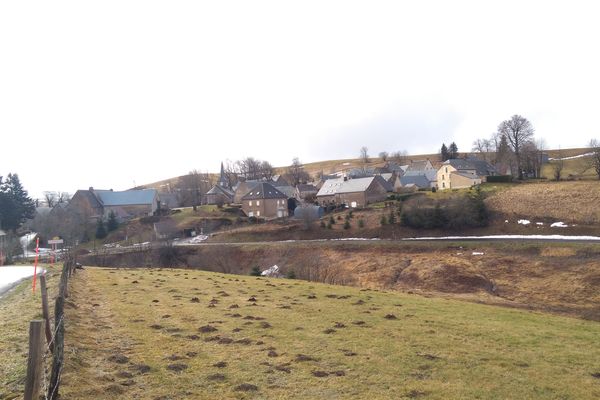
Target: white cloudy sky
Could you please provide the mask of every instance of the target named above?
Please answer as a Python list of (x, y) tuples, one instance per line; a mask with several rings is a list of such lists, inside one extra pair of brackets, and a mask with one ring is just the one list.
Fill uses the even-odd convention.
[(217, 171), (221, 160), (252, 156), (285, 166), (297, 155), (304, 162), (357, 156), (360, 146), (367, 146), (371, 152), (406, 150), (412, 153), (436, 152), (442, 142), (456, 141), (461, 151), (469, 150), (474, 139), (491, 135), (502, 120), (516, 113), (526, 116), (550, 147), (582, 147), (593, 137), (600, 138), (598, 115), (600, 101), (599, 8), (594, 1), (301, 1), (271, 1), (166, 2), (121, 0), (96, 2), (0, 2), (0, 175), (17, 172), (32, 196), (47, 190), (73, 191), (90, 186), (119, 189), (183, 174), (192, 169)]

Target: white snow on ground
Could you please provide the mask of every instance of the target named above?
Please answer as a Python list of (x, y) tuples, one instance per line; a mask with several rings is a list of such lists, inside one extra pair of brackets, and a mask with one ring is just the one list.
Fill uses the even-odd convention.
[(569, 157), (557, 158), (549, 158), (550, 161), (559, 160), (568, 160), (581, 158), (588, 157), (594, 155), (593, 151), (588, 153), (586, 153), (579, 155)]
[(462, 240), (490, 239), (526, 239), (547, 240), (580, 241), (600, 241), (600, 236), (578, 236), (556, 235), (488, 235), (486, 236), (456, 236), (434, 237), (429, 237), (407, 238), (401, 240), (406, 241), (433, 240)]
[(558, 227), (562, 228), (567, 227), (569, 226), (563, 222), (556, 222), (551, 224), (551, 227)]
[(273, 266), (264, 271), (261, 272), (261, 276), (274, 277), (279, 277), (281, 276), (280, 272), (280, 268), (276, 265), (273, 265)]
[(179, 246), (194, 245), (199, 244), (208, 239), (208, 236), (204, 235), (197, 235), (197, 236), (180, 240), (174, 242), (174, 245)]
[(479, 255), (484, 255), (484, 253), (482, 252), (472, 252), (472, 255), (476, 256)]
[(543, 222), (536, 222), (536, 225), (541, 226), (545, 225), (544, 224)]
[[(34, 266), (2, 266), (0, 269), (0, 295), (14, 284), (19, 281), (26, 278), (33, 276), (34, 272)], [(43, 272), (43, 268), (38, 267), (37, 272), (39, 274)]]
[(530, 223), (530, 221), (525, 219), (520, 219), (519, 221), (518, 219), (518, 224), (527, 225), (531, 224)]

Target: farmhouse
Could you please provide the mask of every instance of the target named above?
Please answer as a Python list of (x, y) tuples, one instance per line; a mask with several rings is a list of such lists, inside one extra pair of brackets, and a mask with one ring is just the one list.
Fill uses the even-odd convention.
[(234, 192), (226, 187), (218, 185), (214, 185), (206, 194), (206, 200), (207, 204), (212, 205), (218, 205), (229, 204), (233, 202), (234, 198)]
[(318, 191), (317, 187), (311, 184), (298, 184), (296, 187), (295, 197), (300, 200), (305, 200), (303, 199), (309, 198), (316, 195)]
[(363, 207), (368, 204), (385, 200), (388, 191), (389, 185), (381, 176), (365, 177), (367, 178), (350, 179), (344, 178), (327, 180), (323, 185), (317, 194), (317, 202), (322, 205), (335, 204), (345, 204), (351, 207)]
[(437, 184), (439, 190), (468, 188), (486, 181), (487, 176), (492, 176), (496, 174), (496, 170), (492, 165), (485, 161), (476, 159), (450, 159), (443, 163), (437, 172)]
[(121, 220), (134, 218), (135, 217), (153, 215), (159, 209), (160, 203), (158, 193), (155, 189), (133, 190), (122, 191), (104, 190), (95, 190), (92, 186), (87, 190), (78, 190), (71, 199), (68, 206), (68, 210), (76, 212), (85, 217), (94, 219), (105, 218), (109, 215), (111, 211)]
[(280, 218), (288, 216), (287, 196), (270, 184), (265, 182), (261, 182), (256, 185), (245, 195), (241, 199), (242, 208), (245, 214), (249, 217), (257, 217), (269, 219), (272, 218)]

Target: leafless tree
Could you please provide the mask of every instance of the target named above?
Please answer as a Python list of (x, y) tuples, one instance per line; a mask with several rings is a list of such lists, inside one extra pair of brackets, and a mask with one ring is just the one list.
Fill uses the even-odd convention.
[(246, 158), (236, 162), (236, 166), (239, 173), (243, 177), (248, 180), (269, 179), (273, 177), (274, 173), (274, 169), (272, 165), (267, 161), (262, 161), (251, 157)]
[(483, 138), (484, 139), (478, 139), (473, 142), (472, 147), (472, 151), (478, 153), (483, 160), (488, 161), (490, 160), (491, 152), (494, 151), (494, 144), (491, 139), (487, 139)]
[(212, 187), (212, 179), (208, 173), (203, 173), (195, 169), (184, 176), (180, 178), (176, 186), (179, 196), (179, 201), (182, 206), (192, 206), (195, 211), (203, 202), (204, 196), (208, 190)]
[(511, 148), (514, 153), (518, 173), (518, 177), (521, 181), (523, 177), (521, 150), (524, 144), (533, 138), (534, 129), (531, 123), (525, 118), (519, 115), (513, 115), (511, 119), (503, 121), (498, 127), (498, 133), (506, 137)]
[(382, 161), (386, 162), (389, 156), (388, 152), (384, 151), (383, 151), (379, 153), (379, 157)]
[(292, 164), (287, 168), (286, 176), (289, 182), (292, 186), (296, 186), (300, 183), (304, 183), (308, 181), (310, 177), (308, 173), (304, 169), (304, 167), (297, 157), (292, 160)]
[(365, 163), (369, 163), (368, 147), (364, 146), (360, 148), (360, 159)]
[(44, 199), (46, 203), (49, 208), (54, 208), (57, 203), (57, 193), (52, 191), (44, 191), (43, 193)]
[(553, 176), (555, 181), (560, 181), (562, 174), (562, 173), (564, 166), (564, 161), (562, 158), (562, 153), (560, 149), (559, 149), (557, 158), (553, 163), (552, 169), (553, 171)]
[(401, 150), (399, 151), (393, 152), (390, 156), (391, 159), (399, 164), (403, 165), (407, 163), (408, 153), (406, 150)]
[(590, 164), (594, 169), (598, 177), (599, 180), (600, 178), (600, 142), (596, 139), (592, 139), (591, 141), (590, 139), (589, 147), (592, 153), (591, 158)]

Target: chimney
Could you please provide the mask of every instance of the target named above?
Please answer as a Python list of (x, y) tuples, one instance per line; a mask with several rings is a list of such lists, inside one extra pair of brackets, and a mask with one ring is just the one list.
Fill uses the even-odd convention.
[(344, 181), (348, 181), (348, 177), (346, 176), (344, 176)]

